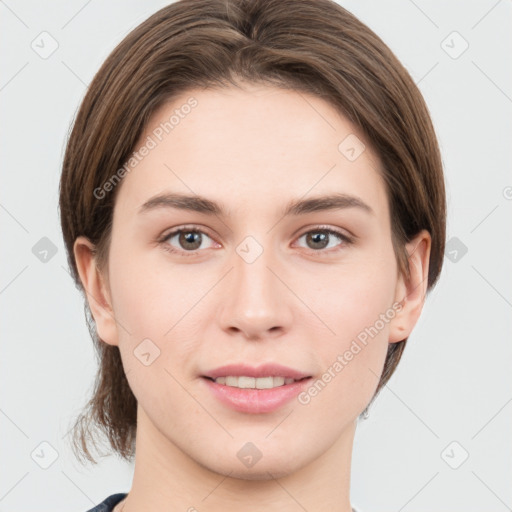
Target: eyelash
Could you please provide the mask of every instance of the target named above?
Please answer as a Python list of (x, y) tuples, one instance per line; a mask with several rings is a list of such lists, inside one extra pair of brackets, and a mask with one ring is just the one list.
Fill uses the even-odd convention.
[[(182, 255), (186, 257), (197, 257), (201, 251), (197, 250), (192, 251), (178, 250), (172, 247), (168, 242), (169, 239), (178, 234), (183, 232), (188, 233), (199, 233), (204, 234), (211, 238), (207, 233), (194, 227), (182, 227), (167, 234), (158, 240), (158, 243), (161, 244), (164, 250), (170, 253)], [(335, 236), (343, 241), (346, 245), (350, 245), (354, 243), (354, 239), (334, 229), (324, 226), (318, 226), (313, 229), (307, 231), (301, 234), (298, 238), (302, 238), (303, 236), (311, 233), (320, 232)], [(317, 254), (323, 257), (339, 251), (337, 250), (332, 251), (332, 249), (327, 251), (322, 249), (316, 250), (311, 249), (310, 252)]]

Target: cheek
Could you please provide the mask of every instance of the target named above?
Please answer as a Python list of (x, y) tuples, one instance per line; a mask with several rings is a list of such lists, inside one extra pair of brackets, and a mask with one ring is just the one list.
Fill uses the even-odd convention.
[(319, 314), (329, 327), (328, 335), (324, 337), (324, 342), (317, 346), (325, 372), (323, 380), (329, 383), (329, 391), (324, 394), (325, 404), (332, 403), (342, 405), (336, 393), (351, 396), (359, 396), (364, 401), (370, 397), (378, 383), (379, 377), (388, 349), (389, 325), (396, 312), (392, 307), (396, 282), (394, 278), (394, 265), (388, 260), (388, 264), (367, 261), (356, 268), (351, 268), (351, 272), (339, 273), (332, 277), (326, 286), (324, 306)]
[[(389, 265), (387, 269), (377, 261), (367, 262), (353, 267), (345, 271), (331, 274), (328, 281), (325, 281), (322, 313), (330, 320), (329, 325), (337, 338), (345, 342), (356, 337), (367, 328), (373, 326), (382, 316), (386, 314), (392, 305), (394, 297), (396, 283), (393, 266)], [(380, 330), (386, 330), (384, 326), (379, 322)]]
[[(112, 268), (110, 278), (115, 317), (118, 322), (120, 349), (127, 374), (132, 369), (131, 377), (135, 390), (147, 386), (153, 389), (171, 378), (166, 371), (174, 374), (178, 369), (187, 369), (201, 337), (198, 332), (198, 315), (204, 314), (201, 304), (197, 304), (204, 292), (199, 282), (194, 284), (192, 275), (178, 271), (170, 266), (163, 266), (150, 260), (148, 252), (123, 251), (123, 247), (112, 244), (112, 261), (117, 262)], [(124, 254), (130, 254), (130, 258), (125, 257)], [(153, 361), (147, 366), (143, 363)]]
[[(164, 273), (166, 269), (154, 264), (150, 257), (157, 250), (151, 251), (140, 248), (134, 243), (122, 242), (123, 236), (119, 235), (111, 244), (110, 276), (113, 304), (116, 317), (134, 337), (154, 337), (158, 339), (162, 338), (175, 322), (181, 308), (180, 304), (184, 301), (182, 285), (179, 281), (178, 273)], [(124, 240), (130, 239), (125, 235)]]
[[(321, 373), (315, 377), (310, 386), (299, 398), (299, 403), (311, 406), (315, 416), (335, 419), (357, 417), (368, 403), (374, 394), (378, 384), (388, 349), (388, 322), (381, 320), (381, 314), (385, 314), (387, 303), (383, 294), (369, 294), (363, 289), (356, 286), (352, 288), (347, 286), (345, 295), (339, 300), (337, 310), (331, 312), (330, 325), (337, 335), (326, 336), (323, 343), (317, 345), (315, 350), (321, 362)], [(331, 429), (336, 429), (336, 420)]]
[[(190, 307), (180, 291), (181, 284), (162, 275), (149, 265), (141, 264), (142, 259), (133, 258), (129, 261), (120, 260), (112, 276), (112, 286), (115, 315), (118, 321), (119, 345), (124, 368), (129, 385), (137, 400), (145, 410), (154, 417), (170, 410), (170, 404), (180, 408), (180, 417), (186, 417), (186, 409), (190, 404), (179, 383), (183, 380), (180, 372), (190, 367), (198, 337), (190, 330), (190, 317), (185, 314)], [(168, 417), (168, 428), (172, 428), (177, 416)]]

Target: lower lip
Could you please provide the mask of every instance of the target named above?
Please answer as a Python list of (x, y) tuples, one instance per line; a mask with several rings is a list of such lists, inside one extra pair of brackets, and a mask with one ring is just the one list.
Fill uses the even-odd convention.
[(242, 412), (255, 414), (272, 412), (278, 409), (291, 400), (298, 394), (309, 384), (311, 377), (290, 384), (268, 389), (256, 389), (238, 388), (219, 384), (207, 378), (203, 379), (216, 398), (229, 407), (237, 411)]

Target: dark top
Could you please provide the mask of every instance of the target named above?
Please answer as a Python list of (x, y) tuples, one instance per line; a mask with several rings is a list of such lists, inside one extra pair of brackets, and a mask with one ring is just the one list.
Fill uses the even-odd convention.
[(127, 493), (117, 493), (109, 496), (102, 502), (96, 506), (86, 512), (112, 512), (113, 508), (123, 499), (127, 496)]
[[(93, 508), (86, 512), (112, 512), (113, 508), (123, 499), (127, 496), (127, 493), (117, 493), (107, 497), (105, 500)], [(357, 509), (352, 508), (353, 512), (357, 512)]]

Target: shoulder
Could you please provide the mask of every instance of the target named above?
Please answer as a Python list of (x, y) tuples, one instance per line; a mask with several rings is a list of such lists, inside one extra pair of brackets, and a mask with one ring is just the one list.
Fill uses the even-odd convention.
[(109, 496), (99, 504), (92, 508), (86, 512), (112, 512), (114, 506), (127, 496), (127, 493), (117, 493)]

